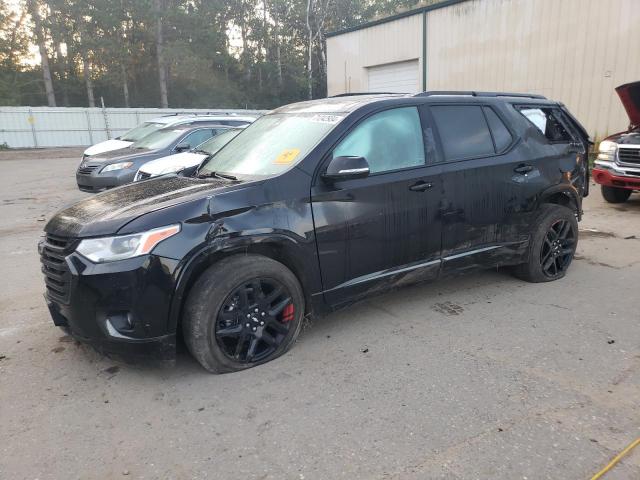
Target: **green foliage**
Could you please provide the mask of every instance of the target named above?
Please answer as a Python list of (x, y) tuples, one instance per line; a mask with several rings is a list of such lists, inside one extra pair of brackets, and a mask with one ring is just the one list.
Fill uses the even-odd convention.
[[(88, 91), (92, 90), (98, 104), (100, 97), (110, 106), (160, 106), (160, 90), (158, 48), (160, 44), (167, 75), (168, 102), (171, 107), (234, 107), (269, 108), (307, 98), (309, 77), (307, 63), (310, 54), (312, 91), (314, 98), (326, 95), (325, 32), (345, 28), (411, 5), (405, 0), (306, 0), (27, 0), (36, 3), (41, 15), (54, 90), (59, 105), (87, 106)], [(45, 103), (42, 67), (23, 63), (29, 54), (29, 46), (36, 42), (33, 23), (23, 3), (17, 12), (10, 11), (6, 0), (0, 0), (0, 105), (32, 105)], [(309, 31), (307, 25), (308, 12), (313, 45), (309, 52)], [(158, 38), (158, 24), (163, 34)]]

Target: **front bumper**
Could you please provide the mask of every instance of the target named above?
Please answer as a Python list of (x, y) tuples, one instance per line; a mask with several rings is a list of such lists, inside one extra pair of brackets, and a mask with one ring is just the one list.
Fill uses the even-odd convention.
[(104, 166), (100, 166), (88, 174), (84, 174), (79, 171), (76, 174), (76, 179), (78, 187), (81, 191), (96, 192), (106, 189), (124, 185), (133, 182), (136, 173), (136, 169), (124, 169), (101, 173), (99, 172)]
[(93, 346), (101, 351), (121, 354), (127, 356), (151, 356), (169, 361), (175, 357), (176, 334), (175, 328), (171, 331), (169, 315), (175, 284), (173, 275), (178, 261), (153, 255), (96, 265), (75, 252), (64, 257), (64, 263), (53, 269), (48, 269), (46, 243), (40, 247), (47, 290), (45, 298), (54, 324), (61, 327), (77, 339)]
[(623, 167), (613, 162), (597, 160), (592, 171), (592, 177), (596, 183), (605, 186), (628, 189), (635, 190), (640, 190), (640, 168), (632, 167)]

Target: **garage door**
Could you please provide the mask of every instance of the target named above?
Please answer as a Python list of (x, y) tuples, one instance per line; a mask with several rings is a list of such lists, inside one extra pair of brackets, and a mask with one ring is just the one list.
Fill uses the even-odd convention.
[(419, 91), (418, 72), (418, 60), (407, 61), (368, 67), (368, 91), (375, 92), (415, 93)]

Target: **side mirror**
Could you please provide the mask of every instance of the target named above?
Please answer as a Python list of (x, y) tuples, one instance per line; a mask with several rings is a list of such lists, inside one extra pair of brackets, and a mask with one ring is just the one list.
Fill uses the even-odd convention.
[(175, 151), (178, 152), (182, 152), (187, 151), (191, 149), (191, 147), (188, 143), (184, 142), (183, 143), (179, 143), (175, 148)]
[(333, 180), (342, 180), (360, 178), (368, 176), (370, 172), (369, 164), (365, 158), (360, 156), (340, 156), (332, 159), (327, 168), (326, 172), (322, 175), (324, 179)]

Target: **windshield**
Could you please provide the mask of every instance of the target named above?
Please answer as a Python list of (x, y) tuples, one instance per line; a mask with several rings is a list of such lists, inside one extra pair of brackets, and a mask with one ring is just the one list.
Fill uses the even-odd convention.
[(201, 144), (197, 146), (196, 150), (199, 151), (205, 152), (211, 155), (215, 154), (219, 150), (233, 138), (240, 133), (241, 129), (230, 129), (211, 138)]
[(251, 175), (262, 176), (278, 174), (292, 167), (305, 157), (311, 150), (343, 117), (342, 115), (313, 113), (307, 114), (295, 114), (272, 114), (263, 116), (249, 126), (201, 167), (199, 173), (205, 175), (212, 172), (226, 173), (234, 175)]
[(176, 140), (184, 133), (184, 129), (161, 129), (163, 130), (158, 130), (148, 135), (141, 140), (131, 145), (131, 148), (142, 149), (160, 149), (168, 147), (170, 144)]
[(151, 133), (156, 131), (166, 126), (166, 124), (149, 122), (145, 122), (130, 130), (124, 134), (120, 138), (121, 140), (126, 141), (135, 142), (145, 137)]

